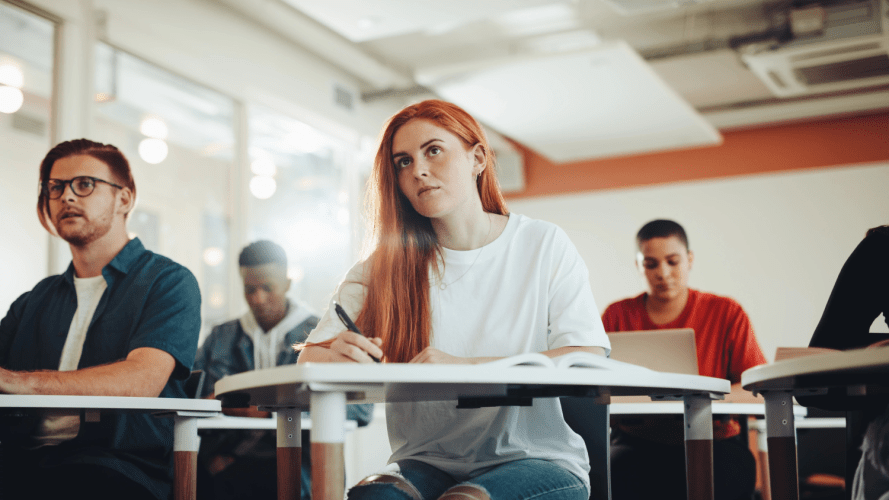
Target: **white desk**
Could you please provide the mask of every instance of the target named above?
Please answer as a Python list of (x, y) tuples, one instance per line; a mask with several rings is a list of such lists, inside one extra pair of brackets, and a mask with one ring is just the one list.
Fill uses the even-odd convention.
[(30, 409), (62, 409), (83, 410), (84, 420), (88, 422), (99, 421), (103, 412), (150, 412), (162, 416), (168, 416), (174, 418), (174, 499), (179, 500), (194, 500), (196, 496), (196, 464), (198, 448), (197, 420), (216, 415), (221, 411), (220, 401), (199, 399), (91, 396), (37, 395), (0, 395), (0, 408), (19, 409), (26, 411)]
[(868, 398), (867, 385), (889, 387), (889, 346), (877, 348), (808, 356), (786, 360), (752, 368), (742, 373), (742, 386), (747, 390), (764, 395), (766, 402), (766, 421), (769, 456), (770, 482), (772, 498), (794, 500), (799, 499), (794, 419), (792, 408), (794, 395), (811, 395), (823, 393), (830, 387), (846, 387), (850, 396)]
[(686, 422), (686, 447), (688, 456), (689, 498), (696, 500), (712, 500), (712, 424), (711, 401), (731, 391), (728, 380), (700, 376), (643, 371), (613, 371), (597, 369), (551, 369), (536, 367), (491, 368), (484, 365), (364, 364), (307, 363), (239, 374), (223, 378), (215, 384), (215, 395), (220, 396), (241, 393), (249, 397), (249, 403), (278, 413), (278, 453), (279, 499), (294, 500), (299, 494), (298, 458), (300, 446), (300, 410), (310, 407), (312, 423), (312, 495), (315, 500), (342, 500), (344, 483), (342, 446), (346, 404), (410, 401), (455, 401), (463, 405), (479, 404), (498, 405), (538, 397), (581, 396), (597, 398), (603, 404), (615, 395), (648, 395), (664, 398), (683, 399)]

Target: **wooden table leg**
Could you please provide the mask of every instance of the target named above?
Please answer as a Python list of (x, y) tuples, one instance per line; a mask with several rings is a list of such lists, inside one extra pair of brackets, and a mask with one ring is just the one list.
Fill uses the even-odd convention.
[(196, 482), (197, 456), (200, 442), (197, 431), (197, 419), (193, 417), (181, 416), (174, 416), (174, 500), (196, 500)]
[(769, 467), (768, 466), (769, 461), (768, 454), (767, 436), (764, 428), (758, 426), (755, 432), (755, 442), (757, 469), (757, 474), (759, 478), (760, 488), (760, 495), (763, 500), (772, 500), (771, 495)]
[(713, 433), (711, 400), (709, 394), (699, 395), (699, 394), (685, 396), (684, 412), (687, 479), (688, 500), (714, 500), (713, 475), (713, 458), (712, 441)]
[(312, 500), (342, 500), (344, 496), (345, 470), (343, 447), (345, 435), (344, 429), (346, 414), (345, 394), (338, 392), (311, 392), (311, 409), (312, 427), (311, 434), (312, 476)]
[(797, 463), (797, 456), (792, 397), (791, 393), (780, 391), (762, 392), (766, 402), (766, 416), (767, 438), (771, 498), (785, 500), (799, 500), (799, 485)]
[(299, 500), (301, 496), (301, 410), (293, 408), (277, 408), (277, 500)]

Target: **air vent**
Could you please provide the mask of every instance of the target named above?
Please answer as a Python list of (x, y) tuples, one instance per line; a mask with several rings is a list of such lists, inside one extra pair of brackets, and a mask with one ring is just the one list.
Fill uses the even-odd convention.
[(335, 104), (350, 111), (354, 110), (354, 97), (353, 93), (347, 90), (339, 85), (334, 85), (334, 100)]
[(889, 84), (889, 0), (865, 0), (843, 4), (828, 4), (824, 6), (825, 18), (824, 29), (820, 35), (800, 37), (776, 48), (769, 44), (751, 45), (741, 49), (741, 57), (752, 72), (757, 75), (776, 96), (784, 97), (852, 90)]
[(820, 85), (859, 79), (869, 79), (881, 77), (889, 77), (889, 55), (884, 54), (869, 57), (816, 66), (796, 68), (795, 72), (798, 80), (808, 85)]
[(835, 56), (839, 56), (859, 53), (865, 51), (880, 51), (880, 43), (870, 43), (858, 45), (846, 46), (835, 49), (827, 50), (815, 50), (789, 58), (791, 62), (804, 62), (808, 60), (816, 59)]
[(39, 118), (27, 115), (20, 111), (11, 115), (11, 124), (12, 128), (28, 133), (43, 137), (46, 133), (46, 121)]

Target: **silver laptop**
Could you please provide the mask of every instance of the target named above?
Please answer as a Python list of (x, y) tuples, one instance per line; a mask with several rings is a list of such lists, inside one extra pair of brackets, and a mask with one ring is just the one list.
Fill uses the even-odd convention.
[(694, 331), (691, 327), (684, 329), (669, 329), (638, 331), (632, 331), (608, 333), (612, 349), (610, 356), (613, 359), (646, 367), (658, 371), (698, 375), (698, 367)]

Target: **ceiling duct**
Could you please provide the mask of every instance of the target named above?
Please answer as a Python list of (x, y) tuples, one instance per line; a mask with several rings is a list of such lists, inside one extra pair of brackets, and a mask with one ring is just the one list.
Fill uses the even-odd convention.
[(741, 58), (753, 73), (757, 75), (777, 97), (786, 97), (842, 91), (889, 84), (889, 2), (878, 0), (867, 0), (838, 4), (824, 5), (822, 21), (808, 22), (810, 34), (795, 37), (792, 41), (777, 45), (772, 43), (752, 44), (741, 48)]

